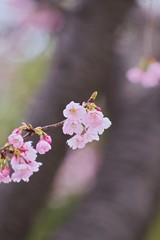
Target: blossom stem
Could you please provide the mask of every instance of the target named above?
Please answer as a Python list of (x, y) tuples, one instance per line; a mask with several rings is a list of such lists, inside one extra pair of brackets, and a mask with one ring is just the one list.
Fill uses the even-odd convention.
[[(64, 119), (63, 121), (53, 124), (47, 125), (43, 127), (41, 127), (41, 130), (46, 131), (49, 129), (53, 128), (57, 128), (62, 126), (64, 122)], [(23, 137), (23, 139), (25, 139), (36, 134), (34, 131), (35, 128), (33, 128), (30, 132), (26, 133)], [(10, 147), (14, 145), (11, 144), (6, 144), (6, 145), (0, 148), (0, 153), (5, 151), (6, 150)]]
[(62, 121), (54, 124), (48, 125), (47, 125), (41, 128), (44, 132), (45, 131), (51, 128), (55, 128), (60, 127), (62, 126), (65, 120)]

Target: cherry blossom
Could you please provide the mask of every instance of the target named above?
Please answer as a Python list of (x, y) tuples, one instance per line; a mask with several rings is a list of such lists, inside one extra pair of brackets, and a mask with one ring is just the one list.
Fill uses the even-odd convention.
[(89, 111), (87, 115), (86, 113), (86, 125), (89, 127), (93, 127), (93, 128), (98, 126), (102, 124), (103, 122), (103, 116), (104, 116), (102, 112), (95, 110), (91, 110), (93, 111)]
[(11, 179), (9, 175), (10, 173), (10, 169), (7, 167), (4, 168), (4, 169), (0, 171), (0, 183), (3, 182), (3, 183), (7, 183), (11, 182)]
[(11, 133), (13, 134), (9, 135), (8, 140), (10, 144), (11, 144), (16, 148), (20, 148), (23, 144), (23, 137), (19, 134), (15, 133)]
[(30, 161), (34, 161), (37, 157), (37, 152), (32, 146), (32, 142), (30, 141), (27, 142), (26, 141), (20, 149), (21, 153), (20, 154), (25, 160)]
[(64, 122), (62, 129), (64, 134), (75, 135), (67, 141), (67, 144), (73, 149), (79, 148), (79, 149), (84, 147), (87, 143), (91, 142), (94, 140), (98, 141), (99, 139), (99, 134), (103, 133), (105, 129), (109, 128), (111, 125), (111, 121), (106, 117), (104, 117), (103, 113), (102, 113), (100, 108), (98, 107), (91, 101), (91, 103), (82, 105), (82, 106), (78, 103), (72, 102), (68, 104), (63, 112), (64, 116), (67, 118)]
[[(38, 127), (34, 128), (31, 124), (27, 124), (23, 122), (21, 126), (17, 128), (10, 134), (8, 138), (8, 142), (0, 149), (0, 182), (7, 183), (12, 182), (19, 182), (21, 181), (28, 182), (30, 178), (34, 172), (38, 172), (40, 167), (42, 163), (36, 161), (38, 153), (43, 155), (51, 149), (52, 140), (51, 136), (46, 133), (47, 129), (61, 127), (64, 134), (68, 134), (72, 136), (66, 143), (73, 149), (80, 149), (84, 147), (88, 143), (94, 141), (98, 141), (100, 136), (105, 130), (111, 126), (111, 121), (106, 117), (102, 114), (101, 108), (96, 106), (93, 101), (94, 101), (97, 95), (97, 92), (94, 92), (86, 103), (85, 102), (81, 105), (73, 101), (68, 104), (64, 110), (63, 113), (66, 119), (58, 123), (53, 124), (42, 127)], [(32, 136), (36, 134), (40, 138), (35, 148), (33, 142), (25, 139)], [(159, 75), (159, 66), (155, 65), (150, 69), (151, 73), (154, 70), (155, 77)]]
[(74, 137), (70, 138), (67, 142), (69, 146), (73, 149), (79, 148), (79, 149), (83, 148), (86, 144), (86, 143), (85, 139), (83, 135), (75, 135)]
[(78, 120), (79, 121), (84, 119), (86, 114), (86, 112), (85, 108), (80, 105), (79, 103), (76, 103), (73, 101), (69, 103), (63, 111), (63, 115), (67, 118), (74, 120)]
[(22, 180), (26, 182), (30, 181), (29, 180), (29, 178), (33, 173), (31, 170), (27, 169), (21, 169), (17, 170), (12, 174), (11, 179), (13, 182), (20, 182)]
[(51, 146), (48, 142), (44, 140), (41, 140), (37, 143), (36, 148), (37, 152), (40, 154), (44, 154), (50, 150), (51, 150)]
[(81, 122), (77, 121), (78, 120), (66, 119), (63, 125), (62, 129), (64, 134), (74, 135), (73, 134), (73, 133), (80, 134), (82, 133), (84, 128)]
[(12, 180), (18, 182), (21, 180), (25, 181), (29, 181), (29, 177), (35, 172), (39, 171), (39, 167), (43, 164), (35, 161), (28, 161), (22, 157), (21, 155), (16, 157), (14, 155), (11, 160), (11, 165), (14, 171), (15, 171), (12, 175)]
[(154, 61), (154, 62), (147, 59), (144, 59), (140, 65), (139, 67), (134, 67), (130, 69), (126, 72), (126, 76), (129, 81), (133, 83), (138, 83), (147, 88), (152, 87), (154, 87), (158, 85), (160, 81), (160, 63), (156, 61)]

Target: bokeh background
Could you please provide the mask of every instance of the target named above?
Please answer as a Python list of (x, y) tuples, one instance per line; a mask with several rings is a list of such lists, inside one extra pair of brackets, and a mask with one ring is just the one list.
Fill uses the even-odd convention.
[[(46, 5), (39, 5), (31, 0), (0, 0), (0, 93), (0, 145), (4, 144), (8, 135), (15, 127), (20, 125), (27, 117), (27, 113), (39, 89), (42, 88), (50, 70), (50, 64), (54, 57), (54, 51), (58, 37), (59, 32), (65, 27), (65, 19), (63, 15), (58, 9), (49, 7)], [(92, 143), (82, 151), (69, 151), (63, 164), (57, 174), (56, 181), (54, 182), (53, 189), (47, 202), (45, 207), (38, 217), (28, 240), (45, 240), (51, 230), (56, 229), (66, 221), (72, 213), (73, 210), (86, 192), (92, 188), (96, 180), (96, 174), (100, 165), (100, 152), (96, 144)], [(139, 23), (132, 20), (128, 20), (128, 33), (120, 28), (120, 40), (117, 46), (117, 51), (124, 56), (125, 51), (134, 43), (136, 45), (135, 38), (140, 37), (139, 28)], [(157, 210), (157, 214), (155, 220), (148, 232), (146, 240), (160, 240), (160, 210)], [(150, 16), (150, 11), (148, 11), (149, 1), (139, 0), (137, 2), (140, 10), (146, 15)], [(159, 19), (160, 16), (160, 0), (153, 0), (152, 11)], [(132, 57), (131, 65), (135, 63), (139, 56), (136, 55)]]

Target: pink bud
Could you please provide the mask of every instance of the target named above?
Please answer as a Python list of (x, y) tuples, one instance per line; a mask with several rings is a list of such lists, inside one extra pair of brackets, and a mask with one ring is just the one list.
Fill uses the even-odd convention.
[(52, 139), (50, 135), (49, 137), (49, 135), (45, 133), (45, 134), (42, 135), (40, 139), (45, 141), (49, 143), (50, 145), (52, 143)]
[(37, 152), (40, 154), (44, 154), (50, 150), (51, 148), (51, 146), (48, 142), (44, 140), (41, 140), (37, 143), (36, 148)]
[(20, 134), (12, 133), (13, 134), (9, 135), (8, 139), (9, 143), (13, 145), (15, 148), (20, 148), (23, 144), (23, 138)]

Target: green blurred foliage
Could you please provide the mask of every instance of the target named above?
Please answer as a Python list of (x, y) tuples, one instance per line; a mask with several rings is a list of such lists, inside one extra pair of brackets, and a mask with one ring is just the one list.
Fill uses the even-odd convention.
[(27, 103), (29, 102), (30, 98), (34, 98), (35, 93), (39, 88), (42, 83), (46, 77), (49, 67), (50, 59), (44, 54), (33, 60), (22, 64), (18, 68), (18, 70), (12, 80), (1, 94), (0, 99), (0, 113), (1, 111), (0, 120), (0, 134), (1, 132), (0, 144), (2, 145), (6, 142), (6, 138), (11, 131), (16, 127), (20, 125), (22, 121), (25, 121), (25, 111), (27, 108)]
[(63, 206), (55, 207), (46, 206), (42, 211), (36, 220), (35, 225), (32, 230), (28, 239), (29, 240), (45, 240), (49, 239), (49, 236), (55, 232), (61, 227), (62, 227), (69, 218), (73, 212), (80, 200), (80, 198), (72, 197), (74, 198), (70, 198)]
[(159, 240), (160, 238), (160, 205), (156, 212), (156, 216), (154, 218), (152, 223), (151, 224), (151, 225), (148, 230), (145, 240)]

